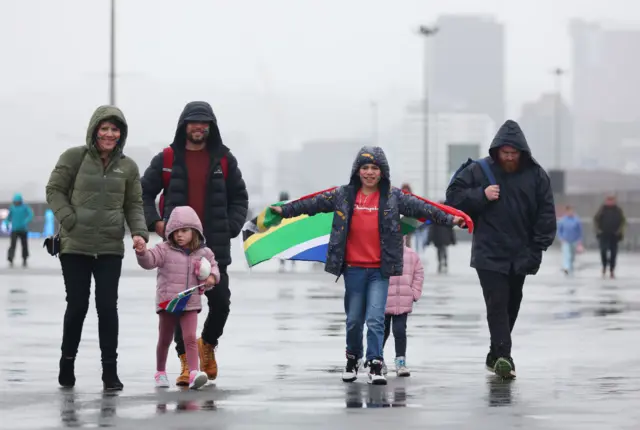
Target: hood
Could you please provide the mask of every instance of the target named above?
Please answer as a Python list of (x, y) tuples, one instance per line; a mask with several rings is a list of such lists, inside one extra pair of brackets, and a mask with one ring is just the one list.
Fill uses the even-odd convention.
[(210, 149), (223, 149), (229, 151), (223, 144), (220, 132), (217, 123), (217, 119), (209, 103), (202, 101), (194, 101), (186, 104), (179, 118), (172, 146), (177, 147), (184, 148), (186, 144), (186, 125), (187, 121), (196, 121), (207, 122), (211, 125), (207, 141), (207, 147)]
[(13, 202), (22, 202), (23, 200), (22, 194), (20, 193), (15, 193), (13, 197), (12, 203)]
[(196, 212), (190, 206), (181, 206), (176, 208), (172, 211), (166, 226), (166, 235), (167, 239), (173, 232), (182, 228), (192, 228), (198, 231), (204, 244), (204, 237), (202, 224)]
[(86, 140), (86, 145), (90, 148), (94, 147), (95, 138), (98, 126), (104, 121), (110, 119), (117, 123), (120, 128), (121, 136), (117, 147), (122, 151), (126, 143), (128, 132), (128, 126), (123, 112), (118, 108), (114, 106), (103, 105), (96, 109), (91, 118), (87, 129)]
[(360, 149), (352, 166), (350, 178), (350, 184), (356, 184), (360, 185), (360, 179), (358, 175), (358, 172), (361, 167), (366, 164), (374, 164), (380, 167), (381, 171), (381, 181), (390, 184), (390, 168), (385, 153), (381, 147), (364, 146)]
[(490, 156), (495, 159), (496, 155), (495, 154), (498, 148), (508, 145), (522, 152), (525, 157), (534, 161), (528, 144), (524, 134), (518, 123), (512, 120), (507, 120), (500, 128), (496, 134), (490, 146), (489, 151)]

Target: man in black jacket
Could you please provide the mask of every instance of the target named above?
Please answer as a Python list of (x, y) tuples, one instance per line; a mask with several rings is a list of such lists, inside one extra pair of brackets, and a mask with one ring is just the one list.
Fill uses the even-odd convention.
[(496, 184), (490, 184), (479, 163), (472, 163), (460, 172), (447, 189), (447, 201), (453, 206), (469, 214), (475, 222), (470, 266), (476, 269), (482, 288), (487, 310), (487, 318), (491, 339), (491, 346), (485, 362), (488, 369), (505, 378), (515, 378), (515, 365), (511, 356), (511, 335), (520, 307), (526, 275), (535, 275), (540, 267), (543, 252), (553, 243), (556, 233), (556, 218), (553, 196), (548, 175), (532, 156), (524, 134), (516, 122), (509, 120), (500, 128), (492, 142), (486, 160), (495, 178)]
[(601, 251), (602, 273), (603, 278), (606, 274), (607, 266), (609, 266), (610, 274), (610, 278), (615, 278), (615, 272), (618, 246), (619, 242), (623, 240), (626, 223), (626, 219), (623, 211), (617, 204), (615, 195), (610, 195), (606, 197), (604, 204), (599, 209), (594, 217), (594, 224)]
[[(149, 229), (164, 237), (165, 224), (174, 208), (180, 206), (191, 206), (201, 219), (207, 246), (213, 250), (221, 272), (221, 280), (215, 287), (205, 293), (208, 299), (209, 310), (201, 337), (198, 341), (201, 370), (205, 371), (210, 379), (216, 379), (218, 370), (214, 350), (222, 333), (230, 311), (230, 293), (227, 266), (231, 263), (230, 241), (239, 234), (246, 219), (248, 208), (248, 192), (236, 159), (222, 141), (216, 118), (210, 105), (204, 101), (188, 102), (180, 116), (170, 153), (161, 152), (154, 157), (141, 180), (145, 217)], [(181, 330), (178, 324), (175, 337), (176, 349), (182, 363), (182, 371), (176, 385), (189, 385), (189, 372)], [(160, 192), (164, 193), (163, 217), (160, 216), (156, 208), (155, 199)], [(163, 184), (163, 170), (171, 169), (170, 180), (166, 190)], [(168, 154), (173, 156), (173, 162), (168, 164), (165, 158)]]

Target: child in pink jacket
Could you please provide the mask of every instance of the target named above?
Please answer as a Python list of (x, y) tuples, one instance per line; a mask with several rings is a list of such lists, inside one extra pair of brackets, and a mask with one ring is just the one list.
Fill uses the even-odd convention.
[[(166, 234), (167, 240), (151, 249), (146, 249), (146, 244), (142, 243), (135, 249), (139, 266), (148, 270), (157, 268), (156, 311), (159, 317), (159, 333), (156, 353), (157, 371), (155, 375), (156, 388), (169, 388), (169, 383), (166, 372), (166, 362), (175, 327), (178, 320), (182, 329), (187, 361), (189, 368), (189, 387), (196, 389), (204, 385), (208, 379), (207, 374), (198, 370), (197, 327), (197, 315), (201, 310), (201, 294), (212, 287), (220, 281), (220, 272), (213, 252), (205, 244), (202, 225), (196, 213), (191, 207), (183, 206), (173, 210), (166, 226)], [(179, 314), (166, 312), (159, 307), (159, 303), (175, 298), (180, 292), (202, 284), (200, 293), (191, 296), (183, 312)]]
[[(424, 278), (424, 269), (419, 256), (416, 252), (407, 246), (405, 238), (403, 261), (403, 275), (391, 277), (389, 281), (389, 287), (385, 315), (384, 347), (389, 336), (392, 326), (395, 343), (396, 358), (395, 362), (397, 377), (410, 377), (410, 372), (406, 366), (406, 352), (407, 340), (406, 331), (408, 314), (412, 312), (413, 304), (421, 297)], [(387, 373), (386, 364), (382, 370)]]

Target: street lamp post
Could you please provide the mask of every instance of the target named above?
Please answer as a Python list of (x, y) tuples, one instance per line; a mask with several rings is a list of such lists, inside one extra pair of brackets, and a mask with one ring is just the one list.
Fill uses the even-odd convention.
[(111, 0), (111, 11), (110, 34), (110, 59), (109, 82), (109, 105), (115, 105), (116, 101), (116, 90), (115, 79), (116, 75), (115, 68), (115, 54), (116, 50), (115, 31), (115, 0)]
[(566, 74), (566, 70), (559, 67), (551, 71), (555, 76), (555, 92), (554, 117), (554, 138), (555, 160), (556, 169), (560, 170), (562, 165), (561, 160), (561, 147), (562, 143), (561, 134), (562, 130), (561, 125), (562, 116), (561, 112), (562, 100), (562, 77)]
[(425, 197), (429, 197), (429, 176), (430, 169), (428, 168), (429, 164), (429, 110), (429, 85), (430, 81), (429, 70), (430, 53), (429, 46), (429, 38), (438, 32), (438, 28), (434, 26), (431, 27), (423, 25), (419, 27), (419, 34), (425, 38), (423, 66), (423, 113), (424, 117), (423, 132), (423, 149), (424, 153), (423, 158), (424, 171), (423, 184), (424, 189), (423, 192)]

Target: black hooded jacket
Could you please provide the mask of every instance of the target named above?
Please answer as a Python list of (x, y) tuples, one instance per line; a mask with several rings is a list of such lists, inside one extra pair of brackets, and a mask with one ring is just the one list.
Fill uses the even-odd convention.
[[(231, 263), (230, 240), (239, 234), (246, 220), (248, 208), (248, 192), (236, 159), (227, 147), (223, 144), (215, 116), (210, 105), (205, 102), (196, 101), (187, 104), (179, 118), (174, 139), (172, 145), (174, 156), (170, 183), (165, 196), (164, 219), (166, 221), (175, 207), (188, 205), (188, 174), (185, 161), (186, 129), (186, 121), (202, 121), (211, 123), (206, 149), (210, 158), (210, 168), (208, 174), (207, 199), (205, 206), (205, 218), (202, 222), (207, 246), (212, 249), (220, 266), (226, 267)], [(159, 152), (153, 159), (141, 179), (145, 217), (149, 230), (153, 231), (156, 222), (162, 220), (156, 208), (155, 199), (163, 189), (162, 179), (163, 161), (163, 152)], [(220, 161), (226, 155), (228, 164), (226, 181), (223, 175)]]
[[(490, 184), (478, 163), (472, 163), (460, 172), (449, 186), (446, 193), (448, 203), (472, 216), (475, 223), (471, 259), (471, 267), (499, 272), (508, 274), (512, 268), (517, 274), (535, 274), (539, 270), (543, 252), (553, 243), (556, 235), (556, 217), (553, 195), (548, 175), (532, 156), (524, 134), (516, 122), (508, 120), (501, 126), (491, 144), (489, 151), (488, 163), (500, 188), (500, 198), (492, 202), (487, 199), (484, 191)], [(503, 170), (497, 161), (497, 150), (505, 144), (521, 151), (520, 166), (516, 172), (508, 173)]]

